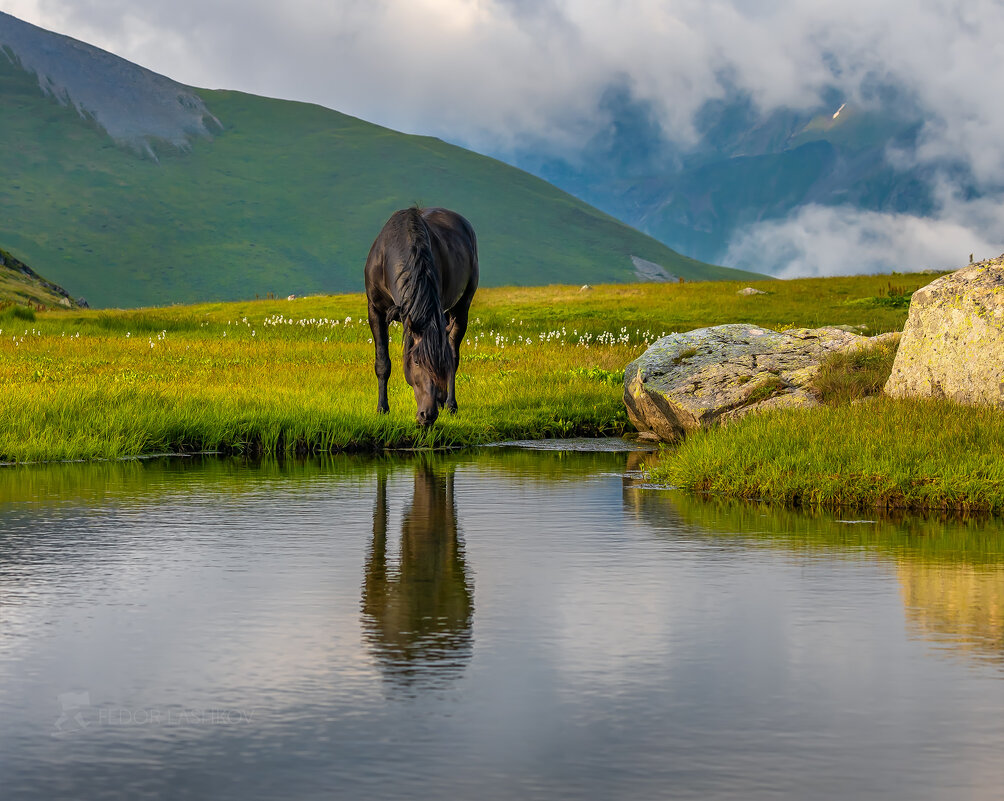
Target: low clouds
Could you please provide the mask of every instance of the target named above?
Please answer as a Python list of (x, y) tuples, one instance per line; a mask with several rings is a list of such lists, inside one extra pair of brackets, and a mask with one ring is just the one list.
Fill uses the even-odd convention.
[(1004, 231), (1000, 215), (985, 227), (978, 210), (963, 204), (960, 208), (932, 219), (903, 214), (885, 214), (846, 207), (804, 206), (786, 220), (762, 223), (739, 233), (733, 238), (724, 262), (730, 266), (762, 272), (785, 278), (844, 275), (858, 273), (908, 272), (929, 269), (950, 269), (966, 264), (970, 253), (978, 260), (1004, 254), (1004, 237), (987, 236), (985, 230)]
[(433, 134), (495, 150), (523, 137), (546, 139), (574, 134), (595, 114), (604, 91), (613, 84), (626, 84), (638, 100), (652, 104), (668, 138), (683, 143), (693, 138), (693, 116), (708, 99), (721, 97), (729, 87), (748, 92), (763, 112), (779, 106), (803, 108), (818, 104), (825, 89), (834, 88), (861, 104), (872, 102), (866, 88), (877, 83), (900, 86), (930, 120), (923, 157), (961, 156), (981, 174), (1004, 180), (1004, 152), (992, 130), (1004, 115), (996, 101), (1004, 89), (1004, 72), (996, 68), (1004, 56), (1004, 5), (998, 0), (813, 0), (540, 0), (284, 0), (5, 0), (3, 9), (30, 21), (92, 42), (183, 82), (201, 86), (234, 88), (316, 102), (399, 128)]
[(945, 178), (934, 189), (935, 209), (930, 217), (868, 211), (845, 206), (807, 205), (796, 210), (787, 219), (760, 223), (737, 232), (730, 242), (724, 264), (785, 278), (918, 271), (928, 269), (955, 269), (967, 263), (970, 255), (977, 261), (1004, 255), (1004, 204), (997, 193), (980, 198), (965, 197)]
[[(895, 86), (926, 122), (917, 149), (908, 157), (923, 162), (956, 161), (979, 190), (996, 194), (1004, 184), (1004, 107), (997, 100), (1004, 95), (1004, 2), (992, 0), (594, 0), (284, 0), (3, 0), (2, 9), (39, 25), (89, 41), (178, 80), (198, 86), (225, 87), (318, 103), (404, 131), (435, 135), (486, 152), (504, 154), (529, 143), (570, 154), (611, 121), (602, 112), (603, 96), (611, 86), (622, 86), (652, 110), (667, 140), (684, 147), (695, 141), (694, 116), (707, 101), (737, 90), (748, 93), (762, 113), (778, 107), (811, 108), (834, 90), (862, 107), (879, 103), (875, 87)], [(878, 263), (876, 240), (898, 245), (925, 240), (924, 226), (940, 232), (926, 244), (938, 253), (959, 246), (966, 255), (980, 243), (963, 244), (965, 227), (988, 247), (1004, 238), (1004, 228), (982, 229), (975, 225), (1000, 225), (1000, 219), (960, 219), (945, 205), (935, 226), (891, 215), (854, 214), (846, 210), (806, 208), (785, 223), (769, 223), (732, 244), (737, 258), (766, 243), (765, 237), (786, 234), (791, 248), (810, 250), (810, 234), (857, 242), (860, 263)], [(821, 269), (828, 256), (788, 262), (788, 269)]]

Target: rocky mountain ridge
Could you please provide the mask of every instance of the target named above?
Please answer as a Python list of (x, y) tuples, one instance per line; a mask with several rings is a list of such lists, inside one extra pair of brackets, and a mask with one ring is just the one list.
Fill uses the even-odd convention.
[(6, 251), (0, 249), (0, 303), (32, 304), (37, 306), (71, 308), (88, 306), (87, 302), (82, 298), (74, 300), (67, 291), (60, 286), (40, 276), (24, 263)]
[(84, 119), (91, 119), (114, 139), (156, 160), (156, 146), (166, 144), (187, 151), (195, 138), (209, 138), (223, 126), (209, 111), (201, 97), (189, 88), (167, 78), (86, 43), (36, 27), (0, 11), (0, 53), (12, 64), (35, 74), (41, 90), (61, 103), (73, 107)]

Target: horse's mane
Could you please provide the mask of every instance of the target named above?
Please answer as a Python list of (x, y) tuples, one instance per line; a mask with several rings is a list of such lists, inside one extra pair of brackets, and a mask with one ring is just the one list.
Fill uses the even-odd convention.
[(419, 209), (413, 207), (404, 211), (405, 232), (408, 244), (408, 254), (403, 268), (398, 275), (398, 287), (400, 295), (400, 318), (409, 324), (412, 332), (420, 337), (414, 348), (414, 357), (418, 363), (438, 376), (446, 376), (452, 367), (452, 354), (447, 337), (445, 317), (442, 310), (439, 277), (433, 258), (431, 242), (428, 229)]

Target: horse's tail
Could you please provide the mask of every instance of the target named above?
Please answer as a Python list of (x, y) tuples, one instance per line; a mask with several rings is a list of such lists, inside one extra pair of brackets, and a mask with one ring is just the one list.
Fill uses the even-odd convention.
[(408, 253), (404, 267), (399, 275), (399, 284), (401, 296), (400, 313), (402, 320), (420, 339), (415, 348), (415, 359), (422, 365), (438, 375), (445, 376), (451, 371), (453, 358), (446, 330), (446, 323), (441, 304), (440, 279), (434, 260), (429, 230), (418, 208), (413, 207), (403, 211), (408, 244)]

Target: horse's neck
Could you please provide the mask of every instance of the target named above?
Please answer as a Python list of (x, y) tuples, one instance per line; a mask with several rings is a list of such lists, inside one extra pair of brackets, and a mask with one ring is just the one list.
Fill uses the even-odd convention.
[(429, 323), (442, 320), (443, 310), (441, 283), (433, 262), (433, 270), (428, 272), (424, 271), (420, 274), (415, 276), (411, 288), (410, 297), (402, 297), (399, 302), (399, 313), (402, 319), (411, 318), (416, 324), (416, 329), (424, 329)]

